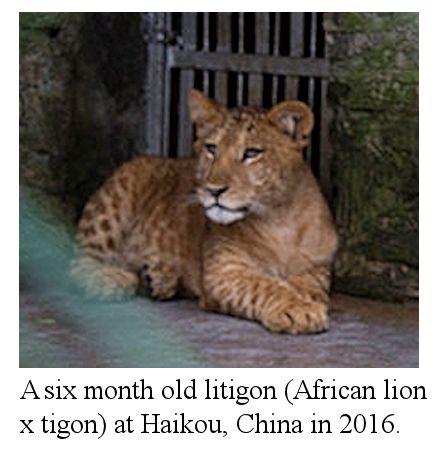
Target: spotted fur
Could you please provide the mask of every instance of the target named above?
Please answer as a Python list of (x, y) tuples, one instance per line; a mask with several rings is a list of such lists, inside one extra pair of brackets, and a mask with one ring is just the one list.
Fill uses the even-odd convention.
[(78, 256), (73, 265), (73, 274), (95, 296), (130, 294), (140, 291), (158, 299), (169, 299), (177, 294), (196, 295), (203, 309), (216, 311), (258, 321), (271, 331), (294, 333), (314, 333), (327, 329), (331, 265), (337, 242), (337, 238), (329, 211), (312, 173), (302, 158), (302, 152), (313, 126), (313, 114), (305, 104), (297, 101), (283, 102), (268, 112), (248, 107), (229, 111), (197, 91), (192, 91), (189, 100), (190, 113), (197, 130), (194, 159), (180, 160), (146, 157), (138, 158), (123, 165), (87, 203), (77, 229)]

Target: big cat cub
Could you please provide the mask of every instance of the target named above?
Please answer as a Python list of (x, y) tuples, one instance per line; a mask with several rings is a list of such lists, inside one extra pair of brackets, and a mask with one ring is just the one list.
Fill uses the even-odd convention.
[(95, 297), (128, 295), (143, 292), (156, 299), (168, 299), (180, 294), (197, 296), (202, 308), (258, 321), (273, 332), (300, 333), (316, 333), (327, 329), (331, 265), (337, 244), (337, 237), (328, 207), (302, 154), (314, 124), (313, 112), (301, 101), (284, 101), (267, 112), (256, 108), (245, 107), (228, 110), (194, 89), (189, 96), (189, 106), (191, 118), (196, 127), (195, 158), (181, 160), (152, 157), (138, 157), (119, 168), (90, 199), (85, 207), (77, 229), (78, 252), (72, 266), (73, 276)]

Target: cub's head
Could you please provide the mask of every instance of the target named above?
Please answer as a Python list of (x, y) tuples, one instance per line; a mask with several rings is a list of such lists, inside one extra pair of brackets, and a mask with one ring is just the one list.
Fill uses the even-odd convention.
[(197, 197), (204, 208), (206, 216), (214, 222), (228, 225), (251, 214), (261, 215), (269, 209), (282, 205), (292, 192), (304, 166), (302, 155), (302, 150), (307, 144), (314, 122), (313, 114), (307, 105), (299, 101), (286, 101), (277, 105), (267, 112), (256, 108), (246, 107), (228, 110), (198, 91), (192, 90), (189, 96), (189, 107), (191, 118), (196, 127), (196, 136), (195, 149), (198, 159), (196, 178)]

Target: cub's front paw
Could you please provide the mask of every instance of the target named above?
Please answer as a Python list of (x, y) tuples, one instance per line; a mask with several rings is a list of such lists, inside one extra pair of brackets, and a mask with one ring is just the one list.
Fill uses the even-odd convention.
[(161, 300), (171, 299), (175, 295), (177, 290), (178, 278), (172, 268), (165, 265), (151, 265), (145, 264), (139, 271), (139, 282), (138, 293), (150, 297)]
[(328, 309), (326, 305), (319, 303), (293, 303), (276, 306), (267, 311), (261, 320), (263, 325), (271, 331), (276, 332), (281, 332), (293, 334), (306, 334), (323, 332), (328, 329)]

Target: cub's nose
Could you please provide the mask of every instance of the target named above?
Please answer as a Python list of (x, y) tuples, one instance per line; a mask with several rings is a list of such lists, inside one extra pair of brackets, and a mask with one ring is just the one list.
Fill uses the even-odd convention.
[(228, 190), (228, 187), (226, 186), (220, 186), (222, 187), (216, 186), (209, 186), (205, 188), (214, 198), (217, 198), (222, 194)]

